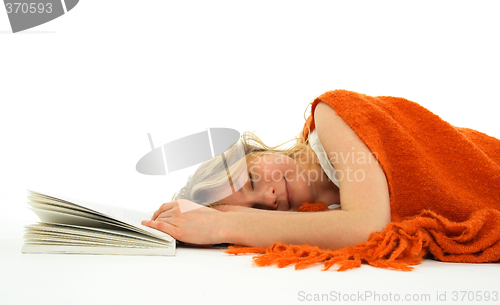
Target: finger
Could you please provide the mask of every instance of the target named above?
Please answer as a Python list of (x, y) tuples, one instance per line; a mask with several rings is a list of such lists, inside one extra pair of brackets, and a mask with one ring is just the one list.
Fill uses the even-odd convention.
[(204, 208), (204, 206), (188, 200), (186, 200), (181, 199), (177, 201), (178, 206), (181, 213), (189, 212), (190, 211), (201, 208)]
[(175, 238), (177, 238), (173, 235), (175, 234), (175, 227), (172, 225), (162, 221), (144, 220), (141, 223), (141, 224), (149, 227), (163, 232)]
[(153, 217), (152, 215), (151, 220), (156, 220), (159, 215), (165, 211), (166, 211), (172, 208), (173, 207), (175, 202), (170, 202), (162, 204), (158, 210), (154, 212)]
[(172, 208), (172, 202), (168, 202), (163, 204), (153, 213), (153, 216), (151, 216), (151, 220), (154, 220), (159, 217), (157, 216), (159, 215), (165, 211), (167, 211)]
[(152, 220), (155, 221), (164, 221), (174, 216), (174, 213), (170, 210), (168, 211), (162, 212), (162, 213), (158, 215), (156, 219)]

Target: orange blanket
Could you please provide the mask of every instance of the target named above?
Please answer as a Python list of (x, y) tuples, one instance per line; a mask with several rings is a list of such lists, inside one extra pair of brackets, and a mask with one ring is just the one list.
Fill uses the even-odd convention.
[[(480, 263), (500, 261), (500, 140), (470, 129), (454, 127), (421, 106), (405, 99), (385, 96), (374, 97), (343, 90), (325, 92), (312, 103), (311, 114), (320, 100), (328, 103), (358, 135), (376, 156), (385, 173), (389, 186), (391, 210), (391, 222), (384, 231), (372, 233), (367, 242), (338, 250), (325, 250), (305, 245), (285, 245), (277, 242), (268, 248), (244, 248), (232, 247), (226, 251), (231, 254), (252, 253), (265, 253), (253, 258), (258, 266), (277, 264), (280, 268), (294, 263), (297, 270), (322, 261), (326, 270), (336, 264), (340, 265), (339, 271), (359, 266), (363, 262), (378, 267), (409, 270), (425, 258), (432, 258), (447, 262)], [(312, 114), (303, 130), (304, 138), (308, 133), (307, 123), (314, 129), (314, 119)], [(315, 210), (314, 205), (308, 204), (306, 210)], [(324, 210), (324, 205), (318, 204), (316, 210)]]

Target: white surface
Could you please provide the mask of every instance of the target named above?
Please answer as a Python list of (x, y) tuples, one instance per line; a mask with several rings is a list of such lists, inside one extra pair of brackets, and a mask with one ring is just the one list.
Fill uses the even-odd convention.
[(140, 175), (135, 170), (135, 163), (151, 149), (147, 133), (151, 133), (155, 146), (212, 127), (224, 127), (255, 131), (271, 145), (288, 140), (301, 130), (306, 104), (324, 91), (341, 88), (368, 94), (401, 96), (420, 103), (454, 125), (473, 128), (500, 138), (497, 108), (499, 103), (500, 59), (498, 1), (236, 1), (87, 1), (82, 1), (66, 15), (26, 32), (11, 34), (7, 14), (0, 12), (0, 258), (0, 304), (129, 304), (149, 301), (158, 304), (212, 301), (232, 303), (294, 304), (299, 291), (327, 293), (335, 289), (351, 293), (361, 289), (398, 293), (430, 293), (433, 297), (437, 291), (447, 291), (449, 304), (451, 290), (486, 290), (500, 287), (499, 265), (470, 266), (426, 262), (411, 273), (364, 268), (343, 273), (250, 267), (251, 257), (228, 257), (215, 250), (179, 249), (177, 256), (168, 258), (95, 256), (21, 255), (22, 226), (36, 221), (37, 217), (26, 208), (26, 189), (33, 189), (92, 202), (99, 202), (150, 212), (168, 200), (182, 185), (191, 170), (160, 177)]
[[(460, 301), (462, 297), (461, 291), (496, 291), (500, 294), (500, 264), (479, 265), (443, 263), (427, 260), (410, 272), (404, 272), (378, 269), (367, 266), (344, 272), (326, 271), (322, 272), (320, 266), (314, 266), (304, 270), (296, 271), (291, 267), (280, 269), (276, 267), (252, 267), (251, 256), (230, 256), (217, 249), (178, 248), (175, 257), (118, 256), (106, 255), (68, 255), (20, 254), (21, 240), (17, 238), (9, 240), (4, 239), (0, 245), (0, 304), (142, 304), (150, 302), (157, 304), (231, 304), (270, 304), (341, 303), (337, 301), (313, 302), (301, 301), (306, 295), (323, 294), (335, 296), (347, 294), (351, 299), (347, 304), (373, 304), (400, 303), (385, 301), (381, 298), (418, 298), (419, 302), (399, 302), (406, 304), (498, 304), (498, 302), (478, 302)], [(357, 300), (359, 294), (372, 293), (373, 297)], [(454, 291), (459, 292), (457, 301), (453, 301)], [(380, 301), (375, 299), (375, 294), (379, 295)], [(446, 302), (442, 297), (446, 291)]]

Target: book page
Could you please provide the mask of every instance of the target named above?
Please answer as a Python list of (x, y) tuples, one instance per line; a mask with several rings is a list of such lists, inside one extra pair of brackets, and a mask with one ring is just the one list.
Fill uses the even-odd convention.
[(156, 243), (163, 245), (171, 246), (172, 242), (166, 241), (140, 233), (129, 231), (124, 232), (123, 230), (99, 228), (87, 226), (78, 226), (73, 224), (69, 225), (70, 224), (52, 223), (45, 222), (32, 225), (26, 226), (27, 232), (37, 232), (45, 234), (53, 233), (75, 235), (82, 235), (82, 236), (106, 238), (118, 240), (122, 239), (127, 240), (132, 239), (140, 241)]
[[(65, 199), (30, 191), (34, 196), (43, 198), (47, 196), (53, 197), (54, 199), (63, 200), (68, 203), (82, 207), (93, 211), (106, 217), (117, 220), (146, 232), (153, 236), (160, 238), (167, 241), (172, 241), (174, 240), (170, 235), (155, 229), (150, 228), (141, 224), (141, 220), (147, 220), (151, 218), (152, 213), (143, 212), (114, 206), (109, 206), (101, 204)], [(82, 217), (73, 215), (72, 216), (70, 221), (66, 213), (63, 214), (55, 212), (51, 213), (43, 213), (38, 209), (33, 211), (38, 214), (37, 215), (51, 219), (46, 222), (52, 222), (65, 221), (61, 223), (80, 225), (86, 225)], [(101, 226), (104, 222), (100, 222)], [(78, 219), (73, 217), (80, 217)], [(79, 221), (76, 223), (72, 221)], [(93, 222), (95, 227), (97, 225)]]

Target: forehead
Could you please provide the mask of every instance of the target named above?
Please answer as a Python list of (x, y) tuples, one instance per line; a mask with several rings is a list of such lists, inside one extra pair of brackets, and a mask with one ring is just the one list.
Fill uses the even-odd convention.
[(293, 163), (294, 161), (293, 159), (285, 155), (277, 154), (266, 154), (262, 155), (259, 155), (252, 158), (250, 160), (248, 163), (249, 166), (255, 165), (270, 164), (284, 164)]

